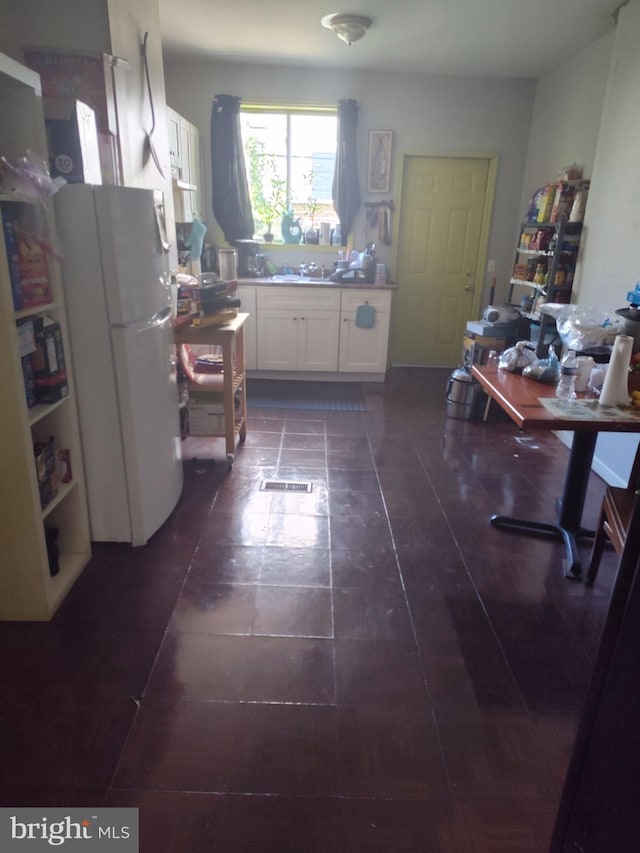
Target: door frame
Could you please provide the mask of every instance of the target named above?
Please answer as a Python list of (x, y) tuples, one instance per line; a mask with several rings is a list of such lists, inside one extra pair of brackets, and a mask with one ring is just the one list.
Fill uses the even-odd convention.
[[(398, 244), (403, 201), (402, 194), (405, 164), (409, 158), (439, 159), (482, 159), (488, 162), (487, 180), (479, 240), (478, 264), (471, 308), (472, 314), (478, 316), (485, 282), (489, 238), (497, 177), (499, 154), (495, 151), (476, 151), (441, 149), (424, 149), (399, 152), (396, 161), (396, 170), (398, 191), (400, 196), (398, 210), (393, 223), (393, 268), (398, 271)], [(403, 285), (398, 280), (398, 289)]]

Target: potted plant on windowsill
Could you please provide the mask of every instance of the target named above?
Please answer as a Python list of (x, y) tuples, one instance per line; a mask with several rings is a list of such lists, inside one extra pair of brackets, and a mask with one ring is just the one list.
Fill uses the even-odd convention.
[(271, 191), (267, 198), (263, 197), (257, 201), (256, 211), (260, 219), (266, 226), (266, 230), (263, 236), (264, 242), (269, 243), (273, 242), (274, 236), (272, 229), (273, 224), (279, 222), (286, 211), (286, 192), (285, 181), (275, 178), (271, 178)]
[(319, 245), (319, 232), (315, 224), (315, 219), (321, 205), (316, 196), (313, 183), (314, 175), (313, 170), (303, 176), (307, 187), (307, 198), (304, 207), (306, 214), (310, 220), (310, 225), (304, 233), (304, 242), (308, 244)]
[(264, 242), (272, 242), (274, 238), (272, 226), (280, 221), (287, 208), (286, 199), (286, 181), (278, 177), (277, 162), (275, 155), (267, 153), (263, 142), (251, 136), (246, 142), (246, 151), (248, 155), (248, 180), (251, 205), (256, 231), (264, 229), (263, 238)]
[(306, 207), (306, 212), (311, 221), (310, 225), (305, 232), (305, 243), (309, 244), (318, 245), (319, 243), (319, 232), (315, 224), (315, 218), (321, 206), (319, 202), (315, 196), (311, 195), (307, 198)]

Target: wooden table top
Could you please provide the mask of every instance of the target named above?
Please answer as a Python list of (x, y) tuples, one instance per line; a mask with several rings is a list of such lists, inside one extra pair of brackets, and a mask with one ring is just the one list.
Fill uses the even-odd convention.
[[(493, 399), (501, 406), (518, 426), (523, 429), (539, 429), (623, 432), (640, 432), (640, 409), (638, 419), (620, 420), (585, 420), (569, 417), (563, 418), (555, 416), (539, 402), (542, 397), (555, 397), (555, 384), (539, 382), (499, 368), (493, 365), (472, 365), (471, 373), (489, 395)], [(591, 392), (578, 394), (578, 399), (595, 399)]]
[(212, 344), (220, 343), (225, 339), (234, 337), (244, 324), (249, 316), (249, 313), (239, 313), (233, 318), (221, 325), (196, 326), (192, 325), (178, 325), (174, 327), (174, 339), (176, 343), (205, 344)]

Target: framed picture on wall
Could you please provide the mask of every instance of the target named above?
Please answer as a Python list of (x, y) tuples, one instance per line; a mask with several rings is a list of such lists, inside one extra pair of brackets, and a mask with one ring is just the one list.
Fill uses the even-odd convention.
[(371, 130), (369, 136), (369, 145), (367, 179), (367, 192), (388, 193), (390, 185), (390, 174), (392, 139), (392, 130)]

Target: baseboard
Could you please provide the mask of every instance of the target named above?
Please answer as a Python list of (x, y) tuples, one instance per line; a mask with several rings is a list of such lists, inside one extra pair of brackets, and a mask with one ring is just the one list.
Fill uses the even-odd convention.
[(247, 370), (246, 374), (248, 378), (262, 379), (273, 379), (307, 381), (358, 382), (385, 382), (385, 373), (350, 373), (326, 372), (249, 370)]

